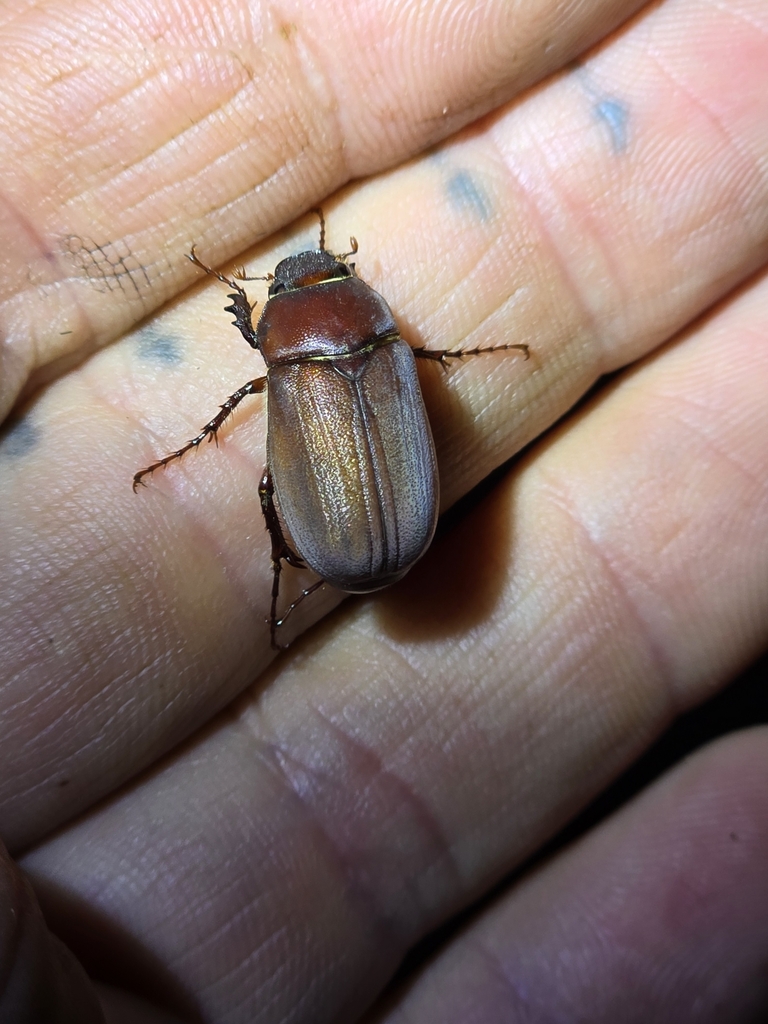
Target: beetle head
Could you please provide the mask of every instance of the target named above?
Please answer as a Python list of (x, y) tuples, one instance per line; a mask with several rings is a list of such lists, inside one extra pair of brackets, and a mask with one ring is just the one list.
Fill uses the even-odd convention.
[(294, 290), (311, 285), (353, 276), (353, 271), (347, 263), (326, 250), (308, 250), (286, 258), (279, 263), (274, 272), (274, 279), (270, 285), (268, 293), (270, 297), (281, 292)]

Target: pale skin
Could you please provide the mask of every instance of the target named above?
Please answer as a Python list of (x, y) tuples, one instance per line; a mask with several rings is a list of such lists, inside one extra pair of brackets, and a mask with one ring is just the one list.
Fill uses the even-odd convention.
[[(284, 6), (8, 4), (0, 10), (1, 262), (0, 404), (12, 421), (0, 447), (0, 833), (12, 856), (0, 861), (0, 1019), (93, 1022), (536, 1022), (748, 1022), (767, 1014), (768, 732), (756, 728), (706, 748), (535, 873), (502, 888), (404, 984), (381, 994), (410, 947), (514, 872), (654, 741), (676, 715), (719, 691), (768, 644), (768, 135), (768, 16), (761, 0), (724, 4), (666, 0), (628, 20), (637, 3), (423, 4)], [(207, 265), (266, 275), (285, 254), (316, 243), (317, 218), (299, 215), (322, 202), (330, 248), (342, 253), (356, 236), (358, 274), (386, 297), (410, 343), (448, 349), (513, 341), (530, 345), (529, 361), (504, 353), (421, 370), (438, 452), (445, 509), (527, 444), (529, 452), (397, 588), (361, 602), (318, 590), (291, 620), (293, 648), (277, 657), (269, 644), (270, 547), (257, 504), (265, 447), (264, 397), (245, 399), (214, 445), (189, 454), (132, 491), (133, 474), (194, 436), (227, 396), (264, 369), (224, 314), (225, 289), (184, 258), (193, 243)], [(313, 581), (307, 572), (284, 570), (287, 602)], [(603, 373), (620, 373), (590, 403), (568, 411)], [(38, 906), (81, 965), (50, 937)], [(247, 284), (258, 315), (267, 285)]]

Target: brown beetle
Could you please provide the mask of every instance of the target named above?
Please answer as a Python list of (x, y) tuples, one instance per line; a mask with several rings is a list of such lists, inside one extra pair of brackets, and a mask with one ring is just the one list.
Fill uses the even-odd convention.
[[(250, 304), (242, 286), (199, 261), (193, 249), (188, 259), (232, 289), (228, 310), (247, 342), (264, 356), (267, 376), (249, 381), (226, 400), (215, 417), (188, 444), (133, 476), (134, 491), (143, 478), (214, 435), (245, 396), (268, 390), (267, 465), (258, 492), (272, 547), (273, 580), (270, 617), (270, 637), (273, 648), (280, 649), (275, 633), (298, 603), (325, 582), (350, 593), (368, 593), (400, 580), (425, 552), (433, 537), (438, 515), (439, 489), (435, 451), (416, 371), (415, 356), (441, 361), (491, 351), (516, 349), (528, 356), (528, 347), (522, 343), (455, 351), (412, 348), (400, 336), (390, 308), (379, 294), (357, 277), (347, 258), (358, 251), (353, 237), (349, 254), (335, 255), (325, 249), (325, 222), (320, 210), (320, 247), (282, 259), (269, 281), (268, 299), (254, 329)], [(282, 562), (298, 567), (308, 566), (321, 578), (276, 618)], [(283, 523), (293, 545), (286, 542)]]

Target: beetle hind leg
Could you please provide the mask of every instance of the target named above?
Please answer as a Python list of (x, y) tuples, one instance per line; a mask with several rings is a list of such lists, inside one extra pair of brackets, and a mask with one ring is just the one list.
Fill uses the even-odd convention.
[[(319, 579), (310, 586), (301, 591), (299, 595), (288, 607), (279, 619), (275, 620), (275, 628), (281, 628), (286, 622), (296, 608), (308, 597), (325, 584), (325, 580)], [(287, 645), (278, 645), (280, 649), (285, 649)]]
[(271, 543), (271, 561), (273, 574), (269, 622), (271, 647), (276, 650), (284, 650), (288, 646), (277, 643), (277, 629), (284, 624), (295, 608), (308, 596), (320, 587), (324, 581), (320, 580), (302, 592), (278, 620), (277, 613), (277, 604), (279, 596), (282, 561), (296, 568), (304, 568), (305, 564), (296, 552), (290, 547), (285, 539), (274, 502), (274, 488), (269, 468), (266, 468), (258, 488), (261, 506)]

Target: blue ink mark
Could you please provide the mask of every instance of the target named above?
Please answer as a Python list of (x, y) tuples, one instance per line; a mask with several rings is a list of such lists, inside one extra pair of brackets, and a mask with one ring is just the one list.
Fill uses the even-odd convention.
[(481, 220), (486, 221), (491, 213), (491, 204), (487, 195), (471, 174), (464, 169), (453, 173), (447, 184), (448, 195), (452, 203), (460, 209), (474, 213)]
[(40, 430), (25, 418), (10, 424), (3, 434), (0, 445), (0, 455), (11, 458), (18, 458), (30, 452), (38, 444), (40, 437)]
[(627, 145), (627, 123), (629, 114), (627, 106), (623, 103), (615, 99), (603, 99), (596, 103), (593, 108), (597, 118), (607, 126), (614, 152), (623, 152)]
[(180, 363), (182, 358), (181, 350), (177, 339), (171, 335), (159, 333), (150, 328), (146, 328), (140, 332), (138, 340), (138, 354), (141, 359), (157, 363), (172, 365)]

